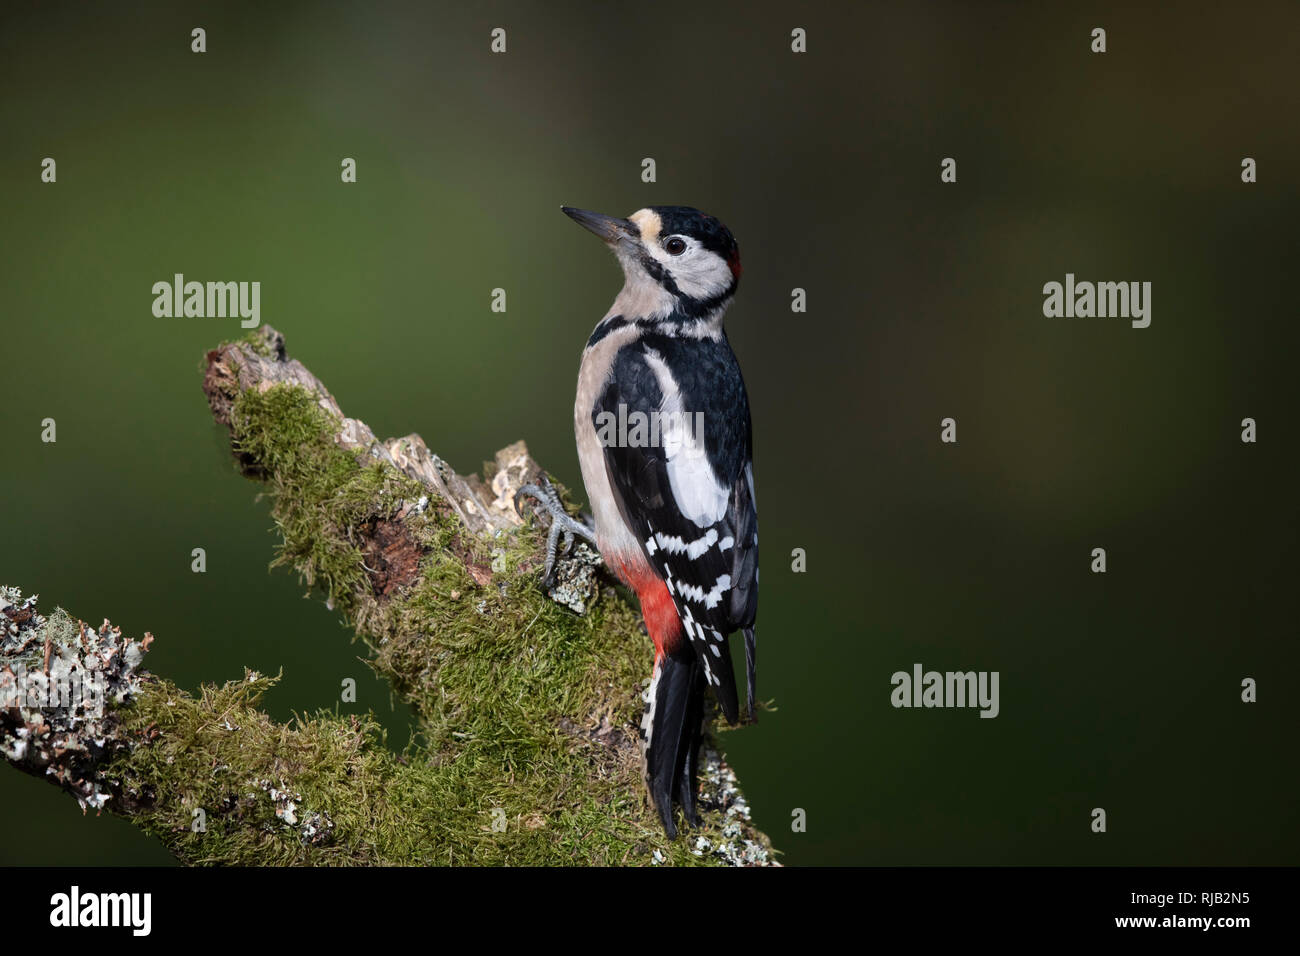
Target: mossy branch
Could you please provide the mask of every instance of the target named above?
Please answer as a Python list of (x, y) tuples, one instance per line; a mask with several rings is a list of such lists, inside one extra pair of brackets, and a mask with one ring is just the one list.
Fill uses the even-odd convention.
[[(276, 681), (258, 674), (192, 695), (139, 667), (149, 641), (127, 641), (107, 621), (96, 631), (56, 610), (47, 621), (16, 589), (0, 590), (0, 747), (11, 764), (72, 791), (84, 807), (103, 808), (132, 820), (189, 864), (521, 864), (766, 863), (771, 845), (753, 826), (734, 777), (709, 739), (701, 776), (704, 828), (667, 842), (644, 794), (636, 729), (651, 648), (635, 612), (600, 573), (598, 556), (579, 544), (560, 566), (557, 586), (548, 596), (538, 586), (543, 533), (514, 510), (514, 491), (541, 473), (521, 442), (499, 452), (482, 478), (459, 476), (414, 435), (381, 443), (363, 422), (347, 418), (322, 383), (285, 353), (283, 336), (266, 326), (246, 338), (207, 353), (203, 386), (216, 420), (228, 427), (239, 468), (269, 487), (282, 540), (275, 563), (289, 566), (349, 620), (371, 650), (371, 665), (413, 710), (419, 734), (403, 754), (393, 753), (373, 719), (327, 712), (281, 725), (260, 710), (260, 699)], [(43, 669), (43, 673), (98, 674), (106, 679), (106, 707), (14, 698)]]

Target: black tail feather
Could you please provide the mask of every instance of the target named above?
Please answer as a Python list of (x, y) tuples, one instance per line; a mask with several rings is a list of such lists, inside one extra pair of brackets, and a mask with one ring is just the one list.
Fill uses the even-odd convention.
[(755, 630), (752, 626), (743, 629), (746, 657), (747, 697), (747, 709), (750, 723), (757, 722), (756, 699), (756, 635)]
[(730, 724), (738, 724), (739, 716), (739, 707), (734, 674), (718, 675), (718, 683), (714, 685), (715, 696), (719, 704), (723, 715)]
[[(725, 635), (718, 635), (712, 640), (702, 640), (697, 643), (697, 653), (707, 667), (706, 673), (710, 676), (715, 696), (727, 721), (733, 725), (739, 722), (739, 706), (733, 662), (729, 642)], [(713, 653), (713, 647), (718, 648), (718, 655)]]
[(699, 827), (700, 821), (696, 807), (698, 757), (703, 734), (705, 684), (702, 669), (697, 666), (694, 670), (693, 686), (688, 698), (688, 707), (682, 737), (683, 753), (679, 753), (676, 788), (677, 796), (687, 823), (693, 827)]
[(677, 834), (674, 812), (674, 795), (682, 805), (687, 821), (692, 825), (698, 825), (695, 798), (698, 748), (702, 735), (704, 680), (701, 665), (691, 650), (687, 648), (680, 656), (666, 655), (657, 662), (642, 727), (647, 786), (668, 837), (673, 840)]

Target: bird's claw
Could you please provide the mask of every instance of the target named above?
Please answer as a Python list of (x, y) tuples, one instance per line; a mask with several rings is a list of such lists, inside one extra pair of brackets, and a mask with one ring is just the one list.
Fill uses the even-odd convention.
[(557, 553), (568, 554), (576, 537), (581, 537), (595, 547), (596, 543), (594, 531), (584, 523), (568, 514), (548, 478), (542, 476), (537, 484), (528, 484), (520, 487), (515, 496), (515, 507), (518, 512), (521, 497), (532, 497), (550, 517), (551, 521), (547, 539), (546, 560), (542, 584), (547, 591), (555, 586), (554, 574)]

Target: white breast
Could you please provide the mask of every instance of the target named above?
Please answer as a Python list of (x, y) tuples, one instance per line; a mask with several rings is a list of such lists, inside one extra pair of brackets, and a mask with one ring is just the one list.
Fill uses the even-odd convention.
[(592, 420), (592, 409), (607, 385), (615, 354), (636, 335), (635, 327), (628, 326), (611, 332), (584, 353), (579, 373), (574, 412), (575, 435), (581, 469), (588, 500), (595, 520), (599, 548), (609, 566), (620, 560), (636, 573), (652, 573), (649, 563), (645, 558), (639, 541), (626, 526), (619, 510), (617, 494), (610, 484), (606, 470), (605, 453)]

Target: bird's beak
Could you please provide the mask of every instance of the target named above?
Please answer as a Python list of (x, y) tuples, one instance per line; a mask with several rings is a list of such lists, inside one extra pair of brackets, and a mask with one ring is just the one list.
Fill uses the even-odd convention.
[(639, 237), (641, 230), (630, 220), (612, 217), (577, 208), (562, 206), (561, 211), (606, 242), (612, 244), (622, 239)]

